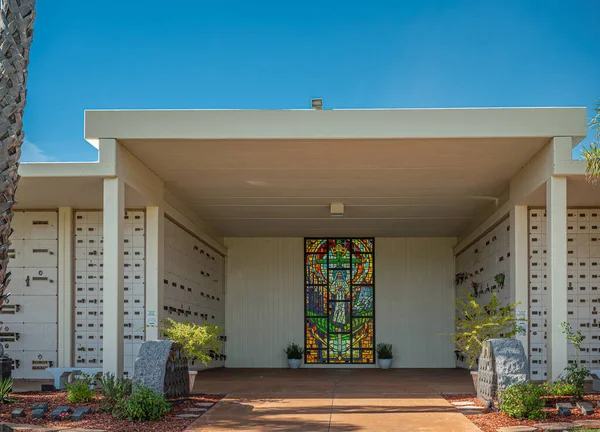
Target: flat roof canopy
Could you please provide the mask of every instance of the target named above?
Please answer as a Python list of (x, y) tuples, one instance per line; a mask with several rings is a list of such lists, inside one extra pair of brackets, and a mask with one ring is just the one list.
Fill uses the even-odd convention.
[[(101, 138), (114, 138), (151, 170), (164, 180), (166, 188), (224, 236), (457, 236), (463, 234), (486, 207), (506, 193), (511, 178), (555, 136), (573, 136), (575, 145), (587, 133), (585, 108), (522, 108), (512, 109), (269, 111), (217, 111), (213, 110), (159, 111), (86, 111), (86, 138), (95, 145)], [(347, 207), (343, 218), (331, 218), (328, 206), (333, 202), (343, 202)]]

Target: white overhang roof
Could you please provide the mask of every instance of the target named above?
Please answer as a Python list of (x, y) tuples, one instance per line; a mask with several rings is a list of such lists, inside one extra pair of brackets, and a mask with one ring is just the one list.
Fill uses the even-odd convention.
[[(166, 188), (224, 236), (328, 236), (359, 235), (382, 236), (458, 236), (468, 228), (485, 208), (506, 193), (510, 179), (555, 136), (570, 136), (576, 145), (587, 133), (586, 108), (495, 108), (489, 109), (306, 110), (290, 111), (198, 110), (86, 111), (85, 138), (95, 145), (103, 138), (114, 138), (165, 182)], [(332, 218), (329, 213), (330, 202), (344, 202), (346, 211), (344, 218)], [(31, 166), (22, 171), (40, 179), (42, 169)], [(60, 163), (45, 171), (60, 176)], [(74, 201), (84, 192), (73, 190)]]

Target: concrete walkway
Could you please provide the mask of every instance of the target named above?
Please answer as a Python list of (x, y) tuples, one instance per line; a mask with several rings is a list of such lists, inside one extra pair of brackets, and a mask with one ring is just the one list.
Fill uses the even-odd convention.
[(475, 432), (480, 430), (439, 395), (443, 393), (470, 393), (474, 391), (469, 373), (461, 370), (436, 370), (394, 369), (386, 371), (375, 369), (302, 369), (294, 371), (286, 369), (221, 369), (200, 373), (196, 379), (195, 393), (227, 393), (227, 397), (196, 421), (188, 430), (196, 432), (225, 431), (325, 431)]

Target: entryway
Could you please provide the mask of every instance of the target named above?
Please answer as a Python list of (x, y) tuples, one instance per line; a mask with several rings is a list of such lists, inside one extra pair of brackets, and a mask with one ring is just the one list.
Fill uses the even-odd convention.
[(227, 397), (198, 420), (190, 430), (212, 432), (229, 430), (244, 431), (386, 431), (475, 432), (480, 430), (442, 397), (441, 393), (473, 393), (472, 379), (467, 371), (455, 369), (393, 369), (385, 371), (377, 369), (219, 369), (200, 373), (196, 382), (195, 393), (227, 393)]

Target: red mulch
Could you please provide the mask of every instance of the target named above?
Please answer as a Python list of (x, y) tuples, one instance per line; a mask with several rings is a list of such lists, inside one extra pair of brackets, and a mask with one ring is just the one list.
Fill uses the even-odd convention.
[[(545, 420), (521, 420), (512, 418), (502, 413), (493, 411), (489, 409), (482, 411), (482, 414), (466, 415), (466, 417), (484, 432), (496, 432), (500, 427), (513, 426), (532, 426), (539, 423), (562, 422), (572, 422), (578, 420), (600, 420), (600, 411), (596, 407), (596, 402), (600, 400), (600, 394), (592, 394), (583, 396), (583, 400), (592, 403), (597, 411), (592, 415), (583, 415), (573, 402), (572, 416), (566, 417), (559, 417), (555, 406), (556, 402), (570, 402), (562, 397), (560, 400), (549, 398), (545, 409), (547, 416)], [(484, 406), (476, 397), (471, 394), (461, 395), (444, 395), (444, 398), (450, 402), (467, 401), (472, 401), (479, 406)]]
[[(52, 427), (98, 429), (119, 432), (141, 432), (160, 431), (179, 432), (184, 430), (196, 420), (195, 418), (179, 418), (174, 415), (184, 413), (184, 408), (195, 407), (193, 403), (208, 402), (215, 403), (222, 399), (222, 395), (193, 395), (186, 398), (170, 400), (171, 410), (163, 420), (157, 422), (135, 423), (118, 419), (110, 413), (101, 412), (98, 408), (101, 396), (96, 396), (95, 401), (87, 404), (73, 404), (66, 401), (67, 392), (25, 392), (11, 395), (19, 401), (14, 403), (0, 404), (0, 423), (8, 423), (31, 424), (46, 427)], [(74, 409), (78, 406), (88, 406), (92, 407), (92, 412), (84, 417), (83, 421), (50, 421), (50, 412), (55, 408), (62, 405), (70, 406)], [(49, 410), (44, 419), (31, 419), (31, 406), (36, 403), (42, 403), (46, 401), (49, 405)], [(26, 416), (22, 418), (12, 419), (11, 412), (16, 408), (24, 408)]]

